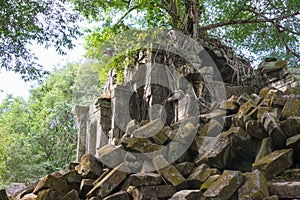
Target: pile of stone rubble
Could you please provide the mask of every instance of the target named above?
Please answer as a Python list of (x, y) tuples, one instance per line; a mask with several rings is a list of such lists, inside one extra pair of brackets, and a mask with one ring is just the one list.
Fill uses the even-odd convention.
[[(184, 92), (179, 96), (169, 89), (148, 82), (155, 83), (165, 74), (151, 74), (148, 69), (155, 71), (155, 65), (146, 65), (147, 71), (138, 75), (145, 81), (142, 89), (134, 78), (143, 68), (127, 69), (127, 82), (135, 89), (133, 93), (128, 92), (128, 86), (116, 86), (110, 95), (98, 99), (96, 107), (78, 107), (73, 110), (77, 120), (79, 137), (78, 143), (77, 162), (70, 163), (69, 170), (54, 173), (46, 176), (36, 183), (29, 186), (10, 199), (28, 200), (33, 199), (44, 200), (53, 199), (70, 200), (85, 199), (94, 200), (101, 199), (110, 200), (175, 199), (179, 200), (184, 199), (196, 200), (201, 199), (217, 199), (221, 200), (248, 199), (262, 200), (273, 199), (300, 198), (300, 182), (295, 181), (278, 183), (273, 179), (285, 170), (300, 167), (300, 87), (291, 86), (290, 80), (284, 79), (286, 75), (286, 63), (272, 60), (261, 65), (256, 73), (260, 75), (254, 82), (266, 87), (239, 86), (227, 85), (223, 86), (228, 97), (220, 101), (214, 101), (210, 95), (209, 86), (203, 87), (203, 82), (211, 81), (215, 87), (218, 83), (213, 80), (213, 70), (206, 68), (205, 72), (191, 71), (185, 76), (192, 85), (194, 93)], [(118, 112), (118, 108), (122, 108), (127, 103), (121, 100), (128, 93), (130, 98), (128, 112), (132, 118), (125, 119), (127, 111)], [(183, 91), (186, 85), (178, 84), (174, 91)], [(0, 193), (0, 199), (8, 199), (3, 189)], [(153, 108), (156, 104), (163, 105), (165, 112), (161, 112), (161, 107)], [(167, 79), (167, 83), (175, 84)], [(204, 103), (209, 99), (212, 103)]]

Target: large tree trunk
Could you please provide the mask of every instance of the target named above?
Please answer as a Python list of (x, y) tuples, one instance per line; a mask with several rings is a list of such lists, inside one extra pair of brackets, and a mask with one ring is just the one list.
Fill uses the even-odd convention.
[(197, 0), (185, 0), (185, 5), (186, 9), (185, 18), (182, 24), (182, 29), (184, 32), (185, 33), (190, 35), (195, 39), (199, 38), (198, 37), (198, 30), (199, 14), (200, 9), (199, 8), (199, 1)]

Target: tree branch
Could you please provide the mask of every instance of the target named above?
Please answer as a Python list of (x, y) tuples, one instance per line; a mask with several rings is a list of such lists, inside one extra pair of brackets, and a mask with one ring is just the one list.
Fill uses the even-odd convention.
[(137, 5), (131, 8), (117, 21), (116, 25), (120, 24), (127, 15), (131, 13), (129, 12), (131, 12), (139, 7), (141, 5)]
[(240, 24), (246, 24), (261, 23), (265, 23), (267, 22), (274, 23), (274, 21), (282, 20), (287, 18), (295, 16), (300, 14), (300, 11), (298, 11), (290, 14), (282, 15), (279, 17), (267, 19), (258, 19), (252, 20), (248, 19), (240, 20), (233, 20), (224, 22), (220, 22), (213, 24), (212, 24), (199, 28), (200, 31), (205, 31), (220, 27), (231, 25)]

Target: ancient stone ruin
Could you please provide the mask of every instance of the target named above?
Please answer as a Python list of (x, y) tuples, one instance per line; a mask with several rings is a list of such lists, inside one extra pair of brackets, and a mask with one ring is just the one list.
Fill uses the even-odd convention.
[(245, 60), (236, 58), (226, 47), (207, 42), (197, 53), (191, 53), (193, 46), (184, 53), (178, 51), (178, 46), (172, 47), (152, 44), (149, 48), (139, 50), (136, 64), (125, 66), (123, 85), (115, 85), (115, 73), (110, 71), (104, 94), (90, 107), (76, 106), (73, 110), (78, 130), (78, 146), (76, 162), (70, 164), (69, 171), (46, 176), (37, 183), (30, 186), (17, 195), (19, 199), (58, 199), (65, 200), (88, 199), (122, 200), (163, 199), (183, 200), (214, 199), (224, 200), (231, 199), (253, 199), (258, 200), (300, 198), (300, 180), (291, 179), (277, 182), (277, 177), (287, 169), (299, 175), (300, 153), (300, 103), (299, 70), (287, 71), (287, 62), (274, 59), (267, 59), (254, 70)]

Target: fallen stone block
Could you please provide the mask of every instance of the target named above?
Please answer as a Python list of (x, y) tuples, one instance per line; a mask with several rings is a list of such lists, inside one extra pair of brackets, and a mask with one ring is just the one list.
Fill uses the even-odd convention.
[(27, 194), (23, 196), (20, 200), (36, 200), (37, 199), (37, 195), (30, 193), (31, 194)]
[(277, 198), (284, 199), (299, 199), (300, 197), (300, 182), (298, 181), (294, 182), (290, 181), (286, 181), (284, 182), (269, 182), (268, 185), (269, 187), (270, 195), (275, 195), (279, 197)]
[(126, 179), (129, 169), (127, 168), (125, 164), (121, 164), (115, 168), (103, 178), (100, 182), (96, 184), (92, 190), (85, 196), (89, 197), (96, 196), (100, 198), (103, 198), (107, 196), (118, 186)]
[(134, 137), (143, 138), (149, 138), (154, 136), (162, 130), (164, 126), (164, 122), (160, 119), (156, 119), (148, 123), (143, 126), (140, 127), (132, 132), (132, 134)]
[(205, 200), (205, 197), (204, 197), (202, 192), (199, 190), (182, 190), (177, 192), (169, 199), (172, 200), (197, 200), (195, 199), (200, 200)]
[(300, 134), (300, 116), (291, 116), (289, 117), (285, 120), (281, 122), (281, 126), (282, 130), (287, 137), (291, 137), (297, 134)]
[(108, 144), (104, 146), (97, 151), (96, 157), (101, 163), (110, 168), (113, 168), (124, 162), (125, 150), (121, 147), (123, 146), (116, 146)]
[(277, 175), (289, 167), (293, 164), (293, 149), (281, 149), (283, 150), (278, 150), (271, 153), (252, 164), (252, 168), (253, 172), (256, 169), (260, 170), (266, 178), (268, 180), (273, 177)]
[(154, 158), (153, 159), (153, 164), (155, 168), (162, 177), (170, 184), (175, 187), (179, 189), (182, 189), (187, 187), (187, 184), (185, 179), (178, 171), (173, 165), (169, 165), (169, 164), (162, 155), (160, 155)]
[(201, 185), (200, 189), (203, 193), (204, 192), (218, 179), (220, 175), (218, 174), (211, 176), (202, 184)]
[(127, 192), (126, 191), (122, 191), (122, 190), (116, 193), (111, 195), (104, 198), (102, 199), (105, 200), (130, 200), (130, 198)]
[(282, 120), (289, 118), (287, 117), (296, 116), (300, 116), (300, 99), (288, 98), (285, 104), (285, 105), (282, 110), (280, 118)]
[(156, 152), (162, 149), (163, 147), (154, 143), (152, 143), (149, 139), (145, 138), (138, 138), (130, 137), (132, 138), (128, 138), (123, 144), (126, 150), (128, 150), (134, 152), (145, 153)]
[(80, 200), (78, 193), (74, 188), (73, 190), (72, 190), (62, 197), (61, 200)]
[(152, 137), (151, 138), (155, 143), (159, 145), (163, 145), (168, 140), (168, 136), (167, 136), (172, 129), (169, 127), (167, 126), (165, 127), (155, 135)]
[[(286, 144), (287, 148), (292, 148), (294, 151), (293, 155), (294, 159), (295, 160), (300, 161), (300, 134), (294, 136), (293, 136), (287, 139)], [(300, 131), (298, 132), (300, 133)]]
[(241, 172), (237, 171), (224, 170), (224, 171), (215, 182), (213, 182), (211, 186), (204, 192), (204, 196), (209, 199), (229, 199), (244, 182), (245, 181), (245, 177), (243, 176)]
[(44, 189), (46, 190), (42, 190), (38, 192), (37, 196), (37, 200), (47, 200), (50, 199), (48, 200), (52, 199), (50, 200), (55, 199), (61, 199), (62, 196), (60, 192), (55, 191), (51, 189)]
[(191, 174), (195, 166), (196, 165), (192, 162), (184, 162), (182, 163), (176, 164), (175, 166), (176, 168), (179, 172), (181, 174), (184, 176)]
[(206, 152), (203, 156), (195, 161), (196, 165), (201, 165), (199, 164), (207, 163), (209, 166), (214, 167), (220, 169), (224, 169), (228, 162), (230, 155), (232, 151), (228, 138), (218, 137), (218, 140), (213, 147)]
[(245, 128), (246, 132), (255, 138), (260, 139), (260, 140), (266, 137), (268, 137), (268, 134), (264, 129), (261, 123), (256, 120), (250, 120), (245, 123)]
[(86, 154), (81, 157), (80, 165), (76, 166), (76, 171), (80, 174), (86, 178), (91, 179), (95, 179), (100, 176), (103, 171), (102, 166), (102, 164), (91, 154)]
[(194, 140), (190, 147), (190, 150), (197, 154), (197, 155), (199, 158), (201, 157), (207, 152), (212, 149), (216, 143), (218, 139), (215, 137), (199, 136), (195, 136)]
[(170, 197), (176, 193), (176, 189), (173, 186), (169, 185), (162, 185), (158, 186), (139, 186), (132, 190), (131, 194), (133, 198), (133, 200), (137, 200), (152, 199), (166, 199)]
[(223, 128), (222, 124), (218, 121), (214, 119), (211, 120), (207, 123), (203, 125), (200, 129), (197, 134), (200, 136), (216, 137), (216, 136), (220, 134)]
[(260, 200), (264, 198), (269, 196), (268, 184), (265, 178), (259, 170), (254, 170), (253, 172), (249, 172), (242, 174), (244, 175), (246, 179), (244, 183), (238, 190), (238, 199), (245, 199)]
[(162, 179), (160, 175), (155, 173), (136, 173), (138, 174), (133, 174), (128, 177), (125, 181), (121, 188), (125, 190), (127, 190), (129, 186), (133, 186), (150, 185), (154, 186), (155, 185), (159, 185), (162, 183)]
[(202, 183), (203, 183), (211, 176), (219, 173), (217, 169), (215, 168), (209, 168), (209, 166), (205, 164), (200, 164), (202, 165), (198, 166), (195, 168), (194, 169), (187, 179), (188, 184), (190, 189), (199, 189)]
[(268, 137), (266, 138), (264, 138), (261, 142), (261, 144), (255, 159), (255, 161), (257, 161), (266, 156), (272, 152), (271, 141), (272, 140)]
[(65, 191), (68, 187), (66, 181), (60, 179), (52, 175), (47, 175), (38, 183), (33, 192), (34, 194), (38, 194), (39, 192), (39, 191), (51, 188), (51, 190), (61, 192)]

